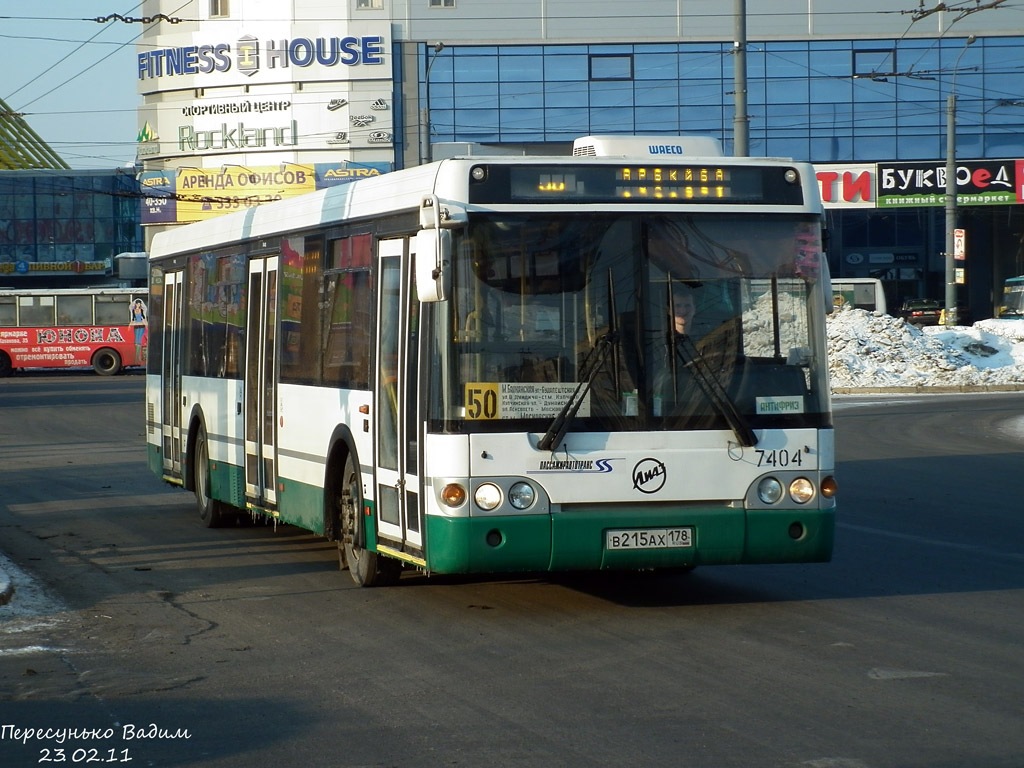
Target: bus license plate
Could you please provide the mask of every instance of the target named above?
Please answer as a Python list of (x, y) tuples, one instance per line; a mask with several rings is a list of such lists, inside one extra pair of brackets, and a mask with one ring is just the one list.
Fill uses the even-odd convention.
[(615, 550), (686, 548), (693, 547), (693, 527), (687, 527), (670, 528), (619, 530), (606, 530), (606, 549)]

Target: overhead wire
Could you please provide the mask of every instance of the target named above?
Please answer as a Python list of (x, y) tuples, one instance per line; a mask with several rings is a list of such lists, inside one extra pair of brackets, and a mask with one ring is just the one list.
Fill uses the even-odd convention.
[[(72, 77), (68, 79), (51, 89), (48, 93), (52, 93), (56, 90), (66, 85), (113, 54), (111, 53), (99, 60), (89, 67), (81, 70)], [(822, 12), (816, 12), (816, 15), (826, 16), (855, 15), (873, 13), (879, 13), (876, 11), (848, 11)], [(771, 12), (749, 14), (753, 17), (764, 16), (770, 16), (774, 17), (790, 15), (795, 16), (806, 16), (805, 12), (786, 14), (779, 14)], [(416, 120), (418, 119), (416, 115), (409, 114), (406, 123), (402, 127), (404, 131), (412, 130), (417, 124)], [(728, 18), (733, 14), (724, 12), (722, 13), (716, 13), (700, 14), (700, 18)], [(850, 123), (853, 125), (857, 122), (861, 122), (870, 121), (871, 117), (869, 113), (861, 109), (860, 116)], [(71, 54), (75, 53), (88, 44), (98, 42), (96, 39), (100, 33), (98, 33), (87, 40), (82, 42)], [(730, 51), (724, 49), (725, 43), (717, 44), (723, 46), (723, 50), (708, 55), (720, 58), (730, 55)], [(930, 90), (927, 86), (919, 84), (910, 85), (908, 82), (901, 85), (901, 89), (915, 88), (919, 88), (926, 91)], [(43, 75), (40, 75), (24, 84), (11, 94), (12, 96), (20, 92), (37, 80)], [(911, 21), (907, 28), (896, 41), (906, 39), (916, 20)], [(771, 56), (785, 60), (784, 55), (778, 52), (772, 52), (768, 51), (765, 56)], [(22, 109), (27, 106), (36, 103), (48, 94), (43, 94), (22, 106)], [(590, 18), (617, 18), (617, 15), (608, 14), (603, 16), (596, 16), (592, 13), (589, 13)], [(171, 13), (177, 13), (190, 4), (187, 0)], [(913, 73), (913, 65), (904, 76), (908, 80), (913, 74), (918, 75), (923, 73)], [(573, 14), (567, 14), (563, 16), (553, 16), (548, 18), (574, 18)], [(930, 49), (929, 46), (918, 59), (917, 64), (921, 61)], [(772, 83), (785, 82), (785, 78), (772, 78)], [(125, 13), (128, 14), (142, 6), (141, 2)], [(908, 101), (909, 104), (922, 108), (919, 101)], [(493, 21), (496, 17), (492, 15), (478, 17)], [(358, 136), (360, 132), (349, 129), (348, 133), (354, 136)], [(857, 83), (855, 87), (870, 87), (867, 83)], [(1003, 93), (1008, 99), (1012, 99), (1017, 94)], [(463, 102), (460, 108), (472, 108), (472, 104), (467, 104)], [(964, 90), (970, 91), (970, 85), (966, 83), (963, 86)], [(989, 111), (983, 107), (978, 110), (980, 114)], [(43, 17), (15, 17), (21, 19), (26, 19), (41, 18)], [(451, 126), (449, 130), (458, 133), (456, 126)], [(129, 146), (135, 142), (121, 142), (122, 145)], [(964, 2), (959, 3), (954, 3), (953, 6), (965, 6)], [(810, 120), (807, 125), (813, 129), (814, 123)], [(938, 44), (938, 38), (932, 42), (932, 47)], [(118, 142), (109, 142), (108, 144), (112, 146), (118, 145)], [(602, 108), (598, 107), (595, 112), (599, 115)], [(889, 110), (881, 110), (880, 114), (887, 114)], [(120, 44), (121, 47), (132, 43), (130, 42)], [(705, 44), (712, 45), (717, 45), (713, 41)], [(822, 78), (831, 76), (821, 73)], [(37, 114), (53, 114), (45, 112), (34, 113)], [(44, 17), (48, 20), (53, 20), (53, 17)], [(89, 145), (96, 145), (96, 142), (90, 142)], [(319, 134), (309, 134), (306, 136), (314, 136)], [(471, 20), (476, 17), (465, 17)], [(110, 112), (121, 111), (125, 110), (113, 110)], [(141, 34), (132, 39), (136, 40)], [(898, 12), (894, 10), (889, 12), (892, 13)], [(15, 18), (13, 17), (0, 17), (1, 18)], [(933, 90), (938, 91), (938, 86)], [(437, 109), (438, 113), (443, 110)], [(999, 6), (1005, 8), (1009, 8), (1006, 6)], [(964, 107), (966, 110), (967, 106), (965, 103)], [(498, 128), (495, 125), (496, 133)], [(652, 19), (656, 15), (651, 15)], [(432, 83), (432, 88), (436, 85)], [(321, 131), (319, 135), (324, 135)], [(658, 18), (667, 18), (663, 16)], [(1012, 8), (1016, 6), (1008, 6)]]
[[(96, 66), (117, 52), (116, 50), (97, 60), (90, 65), (79, 70), (76, 74), (32, 100), (21, 105), (18, 110), (23, 110), (30, 105), (39, 101)], [(43, 69), (40, 73), (6, 96), (4, 100), (10, 102), (15, 95), (39, 80), (56, 65)], [(64, 62), (88, 45), (105, 32), (106, 28), (102, 28), (86, 40), (81, 42), (75, 49), (63, 57)], [(139, 2), (128, 11), (130, 12), (142, 6), (144, 2)], [(126, 44), (119, 44), (119, 48)]]
[[(3, 100), (8, 101), (14, 96), (40, 80), (60, 65), (88, 46), (96, 44), (115, 45), (115, 49), (86, 66), (80, 68), (71, 76), (29, 101), (22, 103), (15, 110), (23, 115), (26, 108), (52, 95), (67, 85), (118, 53), (125, 47), (133, 44), (143, 33), (139, 33), (125, 42), (110, 43), (96, 40), (109, 28), (104, 27), (88, 38), (80, 42), (70, 53), (62, 55), (61, 59), (49, 67), (42, 68), (38, 74), (24, 83)], [(73, 21), (84, 20), (76, 18), (63, 19), (52, 17), (5, 16), (0, 19), (16, 19), (20, 20)], [(112, 146), (119, 144), (115, 142), (101, 142), (91, 141), (83, 144), (90, 146)], [(142, 7), (145, 2), (139, 2), (124, 13), (129, 14)], [(19, 39), (36, 39), (51, 40), (55, 42), (66, 42), (60, 39), (27, 37), (23, 36)], [(178, 10), (190, 4), (193, 0), (185, 0)], [(66, 144), (66, 142), (52, 142), (52, 144)], [(89, 110), (93, 113), (102, 110)], [(89, 156), (75, 155), (80, 158)], [(65, 111), (61, 114), (73, 114)], [(127, 141), (120, 144), (129, 144)]]

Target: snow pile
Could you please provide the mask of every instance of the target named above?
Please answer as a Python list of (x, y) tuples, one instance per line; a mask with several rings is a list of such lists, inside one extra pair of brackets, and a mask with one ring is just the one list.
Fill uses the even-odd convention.
[(846, 308), (838, 309), (829, 316), (827, 326), (829, 365), (832, 387), (836, 389), (878, 387), (960, 387), (1006, 385), (1024, 385), (1024, 321), (986, 320), (970, 326), (915, 328), (901, 319), (875, 312)]
[[(800, 280), (800, 293), (781, 289), (774, 298), (770, 292), (763, 292), (742, 315), (744, 354), (754, 357), (771, 357), (775, 354), (776, 340), (781, 349), (787, 350), (804, 347), (808, 336), (806, 286)], [(776, 334), (782, 334), (777, 341)], [(775, 313), (777, 307), (777, 319)]]

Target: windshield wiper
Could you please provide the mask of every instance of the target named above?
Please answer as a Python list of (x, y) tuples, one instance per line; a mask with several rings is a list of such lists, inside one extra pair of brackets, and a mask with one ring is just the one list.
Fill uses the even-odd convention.
[(617, 333), (610, 332), (600, 336), (582, 364), (580, 380), (572, 394), (555, 418), (538, 444), (539, 450), (555, 451), (561, 443), (572, 420), (577, 414), (589, 391), (596, 374), (604, 365), (610, 351), (617, 340)]
[(684, 335), (677, 339), (677, 355), (684, 365), (692, 370), (698, 386), (712, 404), (725, 419), (736, 436), (741, 446), (752, 447), (758, 443), (757, 437), (724, 388), (708, 365), (707, 361), (693, 343), (689, 336)]

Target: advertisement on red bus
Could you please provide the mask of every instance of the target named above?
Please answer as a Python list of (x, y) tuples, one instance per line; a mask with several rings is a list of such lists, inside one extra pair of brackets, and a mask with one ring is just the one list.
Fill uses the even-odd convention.
[(44, 368), (90, 368), (100, 375), (113, 375), (130, 366), (145, 366), (148, 341), (148, 319), (145, 290), (108, 289), (71, 289), (48, 291), (0, 291), (0, 377), (12, 375), (18, 369)]

